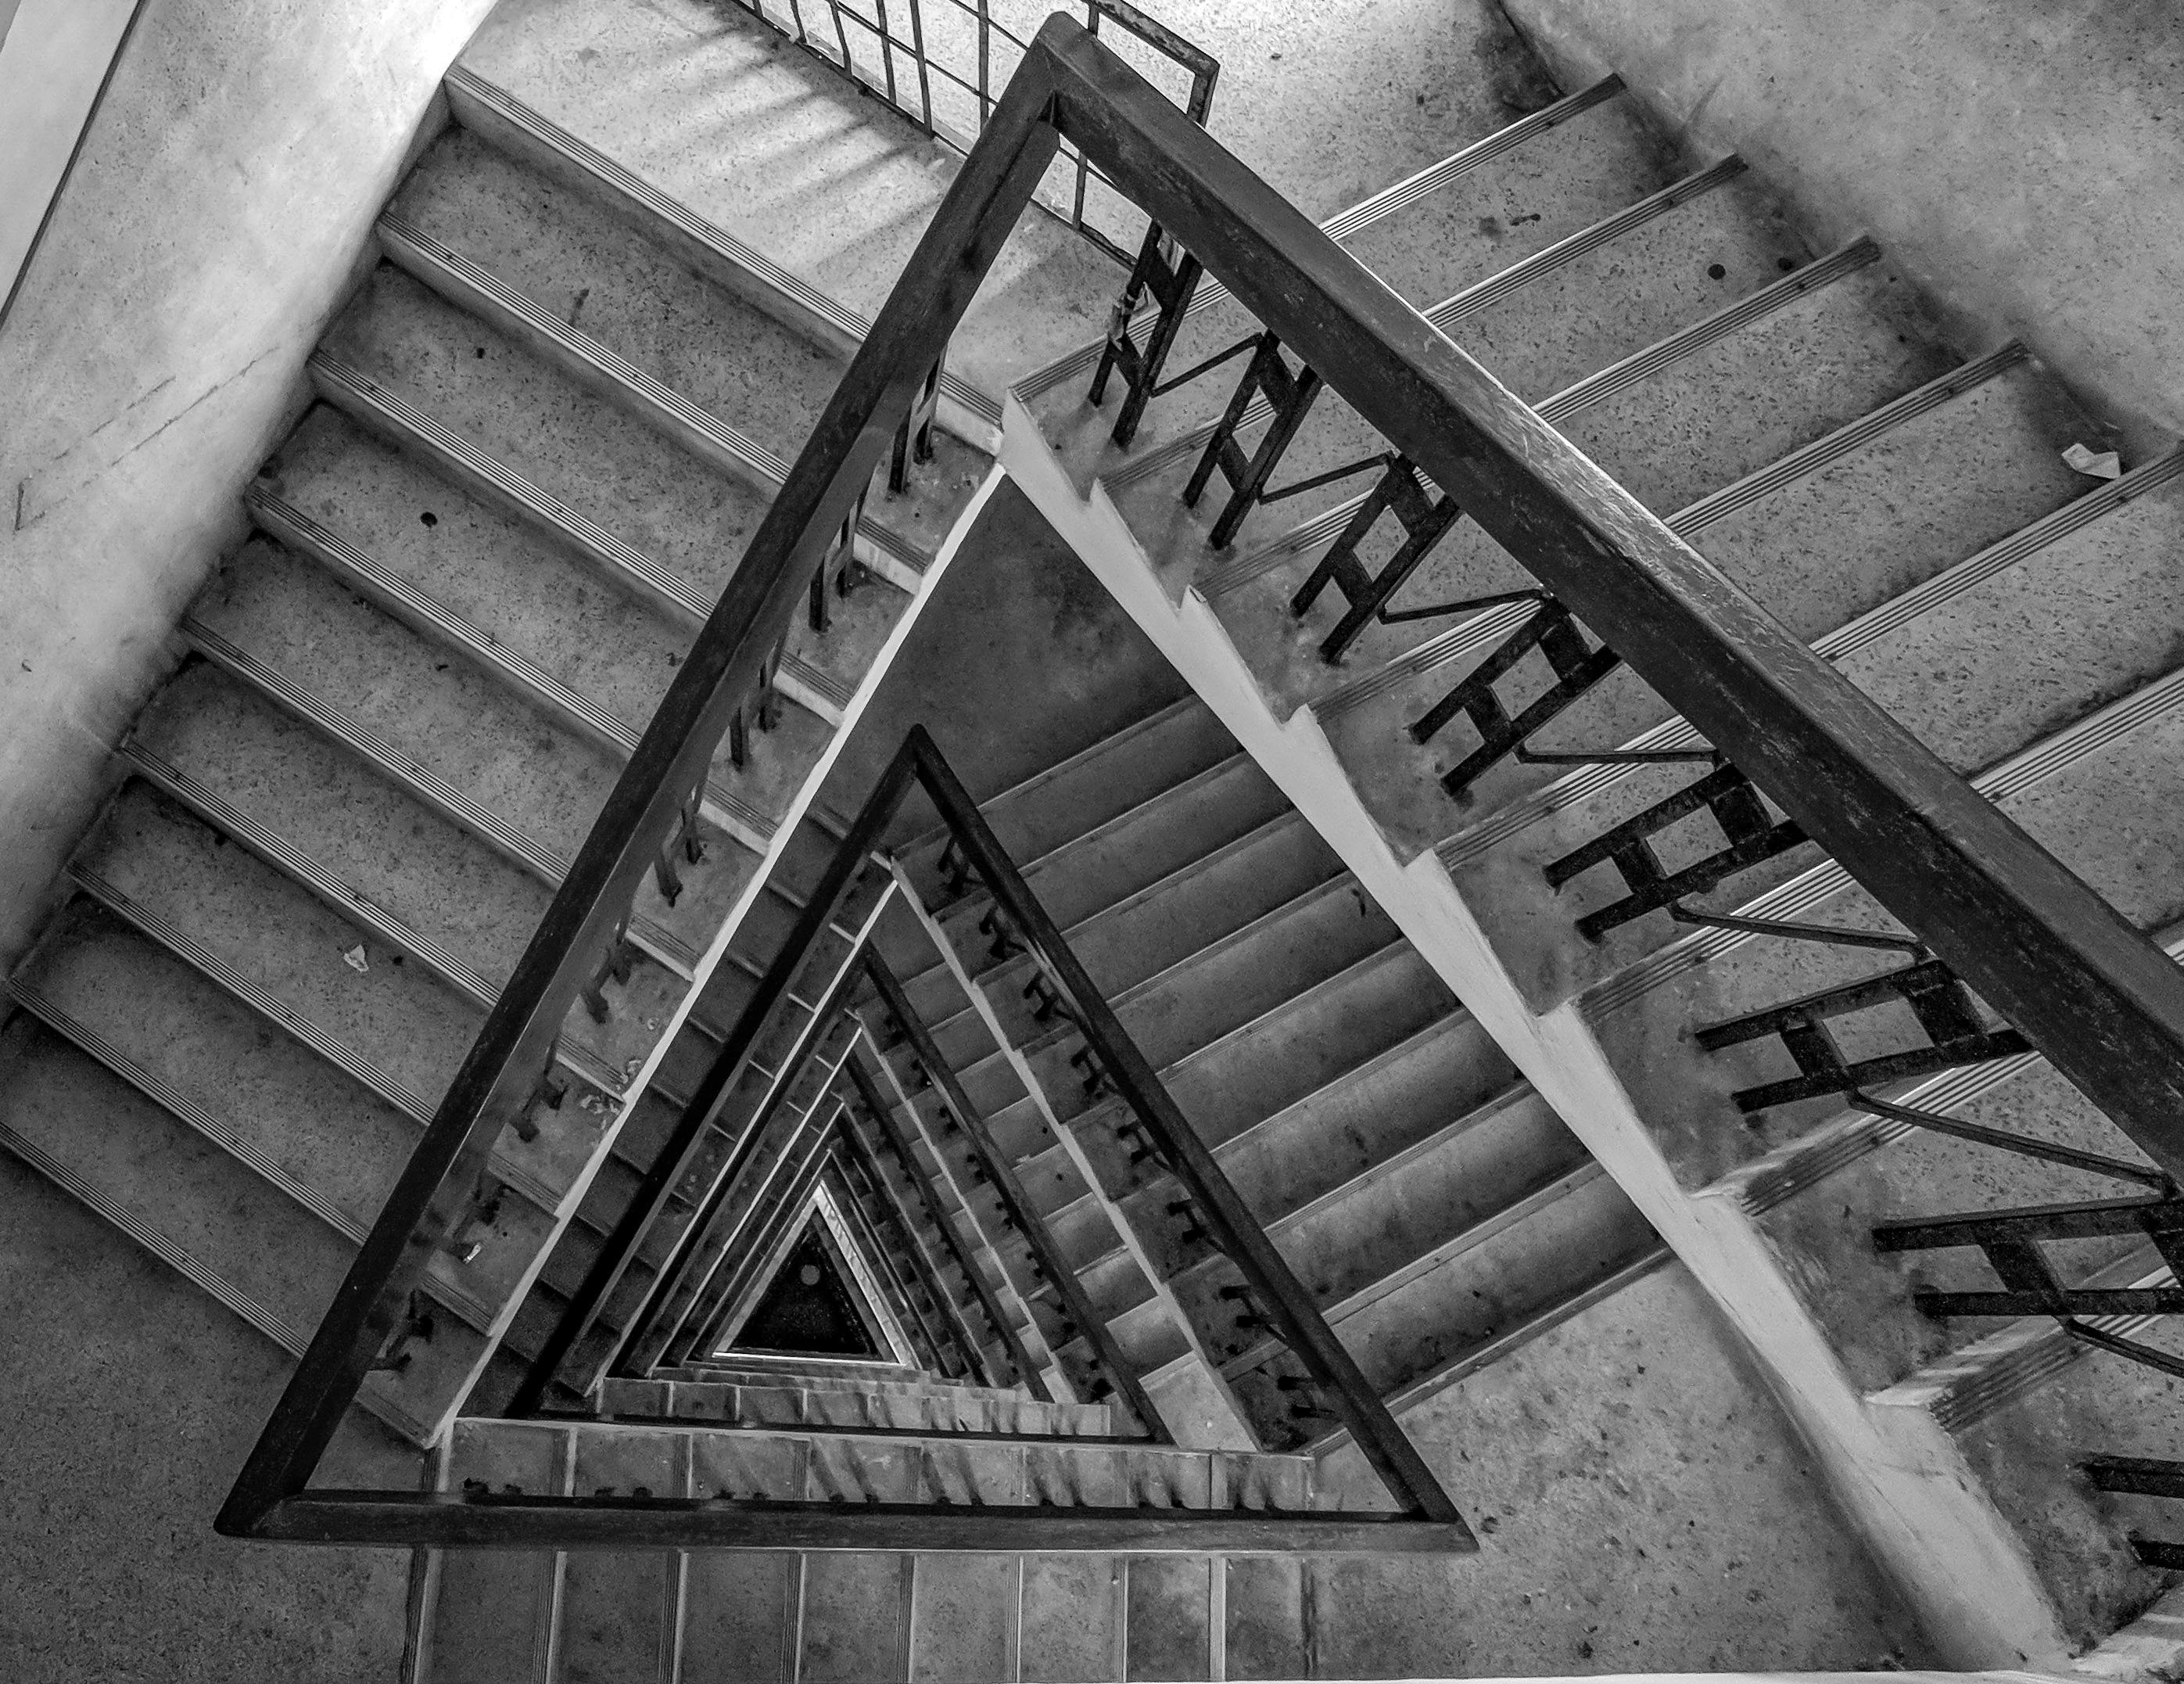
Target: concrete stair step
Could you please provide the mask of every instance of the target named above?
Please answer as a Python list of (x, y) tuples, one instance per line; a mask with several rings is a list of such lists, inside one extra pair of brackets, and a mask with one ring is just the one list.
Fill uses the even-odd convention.
[(408, 274), (382, 264), (327, 335), (320, 354), (354, 370), (476, 445), (493, 459), (701, 589), (714, 591), (754, 534), (771, 497), (738, 477), (665, 443), (657, 429), (599, 397), (498, 329), (446, 301)]
[(1415, 1260), (1407, 1268), (1327, 1307), (1328, 1319), (1382, 1397), (1412, 1402), (1421, 1387), (1439, 1380), (1505, 1334), (1570, 1305), (1595, 1286), (1659, 1250), (1652, 1231), (1606, 1172), (1590, 1162)]
[[(2184, 671), (2137, 691), (1975, 780), (1998, 805), (2132, 921), (2154, 929), (2175, 923), (2184, 900), (2184, 871), (2170, 855), (2158, 793), (2184, 742)], [(1666, 946), (1585, 997), (1584, 1009), (1609, 1046), (1635, 1070), (1649, 1053), (1699, 1023), (1715, 1022), (1890, 967), (1869, 951), (1775, 940), (1717, 940), (1727, 932), (1707, 932)], [(1702, 1185), (1742, 1162), (1824, 1124), (1835, 1108), (1819, 1100), (1774, 1108), (1750, 1126), (1724, 1134), (1695, 1118), (1687, 1130), (1662, 1130), (1659, 1138), (1691, 1184)], [(1893, 929), (1867, 895), (1828, 862), (1749, 903), (1758, 916), (1791, 916), (1837, 927)], [(1708, 1087), (1718, 1093), (1780, 1073), (1769, 1046), (1753, 1042), (1719, 1054), (1684, 1053), (1675, 1062), (1686, 1073), (1702, 1059)], [(1885, 1012), (1840, 1020), (1836, 1032), (1848, 1057), (1907, 1045), (1903, 1023)], [(1640, 1085), (1680, 1079), (1665, 1067), (1632, 1079)]]
[[(1476, 319), (1510, 304), (1520, 293), (1563, 276), (1635, 232), (1733, 181), (1743, 173), (1742, 161), (1733, 158), (1676, 176), (1561, 238), (1529, 253), (1444, 297), (1417, 301), (1422, 314), (1443, 332), (1462, 339)], [(1123, 461), (1103, 476), (1119, 508), (1134, 527), (1162, 523), (1157, 505), (1185, 483), (1244, 371), (1240, 363), (1181, 388), (1161, 404), (1158, 431), (1142, 430)], [(1273, 485), (1288, 485), (1376, 451), (1380, 443), (1338, 394), (1323, 393), (1284, 455)], [(1255, 509), (1239, 529), (1246, 546), (1342, 497), (1345, 488), (1338, 485), (1303, 492), (1279, 514), (1272, 508)], [(1218, 482), (1202, 516), (1209, 525), (1227, 499), (1226, 488)], [(1270, 412), (1262, 396), (1245, 412), (1249, 421), (1263, 421)]]
[[(859, 337), (893, 285), (955, 171), (955, 158), (908, 122), (875, 105), (844, 105), (838, 71), (780, 50), (779, 37), (757, 20), (702, 14), (556, 14), (480, 31), (465, 51), (461, 64), (611, 157), (688, 213), (728, 230), (833, 306), (838, 334)], [(1075, 347), (1112, 301), (1113, 264), (1059, 224), (1034, 218), (1016, 232), (972, 309), (951, 361), (969, 388), (997, 395), (1011, 379)], [(687, 114), (671, 135), (658, 119), (669, 109)]]
[[(1540, 1190), (1590, 1163), (1582, 1147), (1538, 1096), (1522, 1085), (1465, 1112), (1443, 1109), (1440, 1125), (1344, 1180), (1314, 1191), (1288, 1189), (1252, 1208), (1299, 1280), (1325, 1308), (1384, 1290), (1513, 1208), (1526, 1207)], [(1217, 1254), (1200, 1257), (1173, 1279), (1176, 1291), (1189, 1303), (1211, 1300), (1231, 1272)], [(1165, 1179), (1123, 1201), (1125, 1210), (1156, 1227), (1156, 1212), (1179, 1191)], [(1142, 1317), (1146, 1307), (1141, 1292), (1134, 1301), (1109, 1283), (1104, 1266), (1092, 1272), (1101, 1302)]]
[[(92, 901), (75, 901), (9, 981), (16, 1001), (145, 1096), (199, 1133), (352, 1245), (360, 1243), (415, 1143), (419, 1126)], [(477, 1246), (465, 1263), (446, 1250), (435, 1253), (429, 1269), (434, 1291), (482, 1324), (505, 1298), (544, 1239), (558, 1191), (543, 1135), (527, 1146), (511, 1135), (502, 1142), (491, 1169), (508, 1187), (491, 1223), (472, 1226), (465, 1241)]]
[(424, 961), (479, 1004), (496, 995), (549, 903), (549, 889), (266, 702), (215, 666), (198, 661), (180, 672), (139, 717), (123, 748), (141, 774), (246, 846), (259, 836), (270, 864), (292, 856), (364, 917), (410, 931)]
[[(1065, 930), (1146, 889), (1289, 810), (1284, 798), (1248, 756), (1238, 751), (1112, 819), (1085, 830), (1037, 858), (1019, 861), (1019, 869), (1049, 915)], [(974, 878), (956, 901), (934, 900), (943, 927), (953, 930), (977, 923), (993, 902)]]
[[(1668, 523), (1803, 636), (1817, 638), (2062, 505), (2085, 484), (2061, 463), (2059, 451), (2089, 425), (2051, 379), (2014, 343), (1963, 365), (1666, 517)], [(1206, 576), (1201, 586), (1277, 707), (1311, 701), (1328, 717), (1433, 672), (1404, 711), (1413, 716), (1462, 674), (1516, 611), (1489, 610), (1479, 616), (1368, 624), (1334, 668), (1318, 652), (1346, 609), (1338, 592), (1323, 593), (1301, 621), (1290, 615), (1288, 600), (1340, 529), (1347, 505), (1305, 523)], [(1400, 592), (1396, 606), (1457, 600), (1529, 584), (1515, 561), (1471, 524), (1459, 521), (1429, 553)]]
[[(1110, 999), (1110, 1003), (1153, 1067), (1161, 1070), (1259, 1018), (1390, 944), (1393, 930), (1383, 913), (1346, 877), (1314, 889)], [(969, 1097), (994, 1125), (998, 1139), (1012, 1151), (1026, 1150), (1006, 1117), (1022, 1090), (1002, 1053), (992, 1050), (958, 1069)], [(1022, 1050), (1065, 1118), (1086, 1108), (1080, 1075), (1067, 1064), (1077, 1039), (1065, 1026)]]
[[(788, 461), (763, 442), (675, 390), (459, 250), (410, 224), (391, 209), (377, 226), (378, 245), (394, 266), (471, 320), (487, 325), (603, 404), (769, 501), (787, 478)], [(914, 591), (926, 565), (978, 484), (985, 459), (935, 434), (928, 466), (898, 494), (876, 469), (870, 500), (858, 520), (853, 549), (855, 557), (905, 591)]]
[[(418, 1114), (427, 1114), (468, 1048), (480, 1013), (424, 966), (396, 966), (394, 950), (141, 783), (124, 789), (71, 866), (76, 881), (133, 923), (192, 957), (198, 954), (315, 1029), (313, 1045), (330, 1044), (347, 1052), (353, 1074), (359, 1062), (382, 1073), (387, 1090), (409, 1096)], [(360, 947), (365, 951), (361, 972), (343, 958)]]
[[(321, 698), (399, 753), (561, 859), (572, 859), (620, 771), (616, 756), (521, 703), (503, 687), (341, 588), (322, 568), (255, 538), (232, 559), (184, 619), (185, 636), (208, 633), (310, 696)], [(214, 644), (204, 650), (216, 659), (226, 651)]]
[[(1807, 265), (1813, 257), (1764, 187), (1748, 173), (1738, 175), (1462, 319), (1459, 343), (1527, 401), (1535, 404)], [(1421, 304), (1427, 308), (1461, 289), (1451, 286)], [(1596, 123), (1587, 131), (1596, 141), (1603, 126)]]
[(685, 1420), (717, 1426), (816, 1426), (905, 1432), (1105, 1437), (1114, 1432), (1111, 1413), (1106, 1405), (1046, 1402), (994, 1388), (910, 1383), (867, 1390), (844, 1381), (834, 1386), (692, 1381), (609, 1380), (602, 1383), (598, 1406), (602, 1415)]
[[(353, 1247), (344, 1237), (208, 1138), (28, 1014), (18, 1014), (0, 1033), (0, 1146), (67, 1191), (288, 1352), (298, 1357), (348, 1268)], [(359, 1402), (415, 1444), (426, 1444), (472, 1366), (485, 1358), (484, 1340), (443, 1308), (429, 1340), (410, 1341), (406, 1368), (368, 1376)]]
[(1133, 1507), (1143, 1499), (1159, 1508), (1230, 1508), (1242, 1493), (1280, 1508), (1304, 1509), (1311, 1504), (1311, 1465), (1307, 1458), (1250, 1453), (1191, 1451), (1167, 1447), (1085, 1440), (995, 1442), (943, 1434), (805, 1432), (781, 1429), (500, 1421), (467, 1419), (456, 1422), (448, 1461), (451, 1484), (489, 1475), (471, 1467), (492, 1468), (502, 1453), (491, 1441), (532, 1433), (563, 1443), (573, 1453), (577, 1495), (680, 1494), (678, 1485), (694, 1472), (703, 1483), (692, 1493), (801, 1501), (981, 1503), (1003, 1507), (1040, 1503)]
[[(1292, 809), (1063, 931), (1065, 938), (1097, 987), (1114, 998), (1326, 884), (1340, 871), (1334, 852)], [(1027, 956), (1017, 955), (994, 965), (991, 961), (991, 940), (972, 926), (950, 930), (966, 967), (973, 970), (1008, 1034), (1022, 1043), (1037, 1040), (1044, 1030), (1038, 997), (1025, 995), (1037, 970)], [(978, 1043), (983, 1026), (960, 1016), (932, 1025), (943, 1053), (952, 1057)]]
[[(1156, 801), (1165, 793), (1221, 766), (1237, 753), (1235, 742), (1202, 701), (1192, 695), (1177, 701), (981, 803), (980, 810), (1005, 849), (1025, 869), (1069, 844)], [(938, 828), (922, 834), (898, 851), (930, 906), (945, 906), (933, 867), (946, 839)]]
[[(1449, 1012), (1447, 996), (1412, 951), (1400, 944), (1384, 950), (1160, 1072), (1165, 1087), (1248, 1202), (1264, 1216), (1305, 1202), (1342, 1179), (1346, 1162), (1361, 1170), (1407, 1146), (1414, 1130), (1429, 1130), (1507, 1085), (1513, 1069), (1467, 1015)], [(1114, 1132), (1123, 1114), (1111, 1101), (1078, 1124), (1078, 1140), (1124, 1184), (1131, 1179), (1126, 1149)], [(1067, 1198), (1059, 1145), (1045, 1144), (1019, 1164), (1028, 1183)], [(1079, 1197), (1054, 1207), (1056, 1230), (1076, 1250), (1097, 1242), (1101, 1230), (1078, 1233), (1091, 1212)], [(1416, 1120), (1419, 1107), (1434, 1117), (1429, 1124)]]
[(597, 200), (460, 124), (446, 130), (406, 178), (388, 207), (394, 217), (481, 265), (560, 320), (582, 330), (667, 386), (781, 455), (793, 454), (823, 410), (842, 372), (838, 357), (717, 285)]
[(1936, 346), (1912, 289), (1883, 261), (1802, 296), (1741, 331), (1558, 423), (1568, 437), (1649, 507), (1667, 514), (1805, 445), (1944, 372), (1953, 360)]

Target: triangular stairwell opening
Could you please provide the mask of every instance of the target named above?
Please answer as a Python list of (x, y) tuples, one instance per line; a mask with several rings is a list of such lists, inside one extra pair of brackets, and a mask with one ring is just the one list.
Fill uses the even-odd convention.
[(752, 1296), (751, 1308), (731, 1330), (720, 1354), (888, 1358), (884, 1319), (858, 1285), (858, 1273), (842, 1254), (830, 1225), (816, 1207), (809, 1211), (770, 1275)]

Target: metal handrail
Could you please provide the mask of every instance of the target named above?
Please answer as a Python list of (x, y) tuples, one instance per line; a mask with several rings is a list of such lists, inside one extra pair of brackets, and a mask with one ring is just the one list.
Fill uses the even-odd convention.
[[(878, 780), (800, 920), (799, 928), (768, 974), (788, 974), (823, 930), (914, 789), (931, 800), (951, 839), (1037, 964), (1094, 1058), (1207, 1224), (1213, 1244), (1237, 1266), (1272, 1330), (1299, 1361), (1404, 1513), (1449, 1528), (1453, 1538), (1469, 1538), (1457, 1508), (1228, 1179), (1062, 935), (927, 731), (914, 726)], [(782, 1065), (783, 1077), (808, 1057), (857, 975), (869, 977), (928, 1073), (943, 1084), (956, 1119), (969, 1128), (976, 1116), (893, 974), (869, 946), (869, 925), (862, 948), (842, 965), (827, 1001), (806, 1025), (796, 1051)], [(1031, 1230), (1051, 1280), (1069, 1298), (1072, 1312), (1144, 1425), (1156, 1430), (1160, 1420), (1099, 1313), (1083, 1296), (1068, 1261), (1039, 1230)], [(737, 1168), (724, 1170), (698, 1218), (687, 1226), (675, 1258), (656, 1276), (648, 1307), (630, 1324), (640, 1329), (697, 1252), (711, 1213), (725, 1199), (748, 1152), (738, 1149)], [(699, 1087), (724, 1086), (755, 1029), (740, 1022)], [(588, 1281), (565, 1313), (565, 1325), (588, 1324), (606, 1290)], [(619, 1258), (607, 1251), (595, 1263), (593, 1280), (611, 1283)], [(671, 1343), (693, 1319), (695, 1299), (674, 1310)], [(525, 1389), (541, 1394), (554, 1371), (535, 1367)], [(655, 1213), (645, 1212), (623, 1230), (640, 1237)], [(989, 1174), (999, 1157), (982, 1140)], [(548, 1349), (574, 1348), (573, 1334)], [(760, 1121), (744, 1136), (748, 1146), (765, 1125)], [(672, 1183), (655, 1180), (660, 1201)], [(745, 1020), (765, 1009), (755, 999)]]
[[(750, 544), (357, 1257), (219, 1516), (221, 1531), (237, 1536), (409, 1544), (645, 1537), (699, 1547), (730, 1536), (813, 1535), (715, 1509), (682, 1514), (680, 1523), (616, 1509), (600, 1498), (564, 1511), (537, 1501), (472, 1502), (461, 1493), (330, 1492), (305, 1488), (503, 1127), (519, 1120), (562, 1021), (1064, 136), (1737, 766), (2166, 1170), (2184, 1177), (2184, 977), (2164, 953), (1831, 666), (1693, 551), (1658, 518), (1082, 27), (1059, 15), (1049, 20), (1011, 81)], [(1063, 1547), (1025, 1528), (1023, 1548)]]
[(868, 954), (866, 967), (883, 1011), (906, 1038), (913, 1057), (940, 1091), (947, 1115), (961, 1128), (1000, 1202), (1007, 1221), (1023, 1236), (1047, 1281), (1055, 1287), (1065, 1321), (1086, 1336), (1104, 1376), (1121, 1396), (1142, 1430), (1156, 1442), (1171, 1441), (1171, 1436), (1104, 1318), (1099, 1315), (1076, 1274), (948, 1062), (944, 1058), (902, 984), (880, 955)]
[(303, 1513), (326, 1499), (305, 1488), (383, 1347), (400, 1331), (430, 1259), (459, 1219), (503, 1129), (521, 1124), (565, 1019), (619, 938), (645, 875), (677, 835), (733, 719), (763, 682), (768, 664), (890, 447), (900, 418), (911, 415), (965, 310), (1058, 146), (1045, 79), (1035, 70), (1012, 81), (899, 282), (859, 349), (683, 661), (386, 1202), (223, 1505), (215, 1525), (226, 1536), (270, 1536), (310, 1530)]
[(872, 1078), (854, 1051), (845, 1067), (862, 1103), (916, 1189), (931, 1224), (940, 1235), (951, 1258), (966, 1276), (986, 1320), (994, 1328), (1017, 1380), (1037, 1401), (1054, 1402), (1051, 1391), (958, 1229), (934, 1197), (928, 1184), (916, 1174), (916, 1158), (911, 1142), (887, 1105)]
[[(996, 37), (1027, 56), (1034, 46), (994, 17), (992, 0), (940, 0), (943, 4), (970, 19), (976, 36), (976, 64), (959, 71), (934, 50), (924, 21), (923, 0), (898, 0), (907, 9), (909, 37), (896, 33), (886, 0), (875, 0), (870, 14), (844, 0), (735, 0), (736, 4), (956, 152), (968, 155), (993, 109), (992, 47)], [(1096, 36), (1105, 19), (1179, 65), (1192, 79), (1183, 108), (1195, 123), (1206, 122), (1221, 66), (1216, 57), (1125, 0), (1081, 0), (1087, 33)], [(1034, 206), (1056, 216), (1117, 261), (1128, 265), (1135, 254), (1084, 217), (1088, 182), (1093, 176), (1114, 187), (1095, 161), (1065, 140), (1061, 151), (1074, 167), (1067, 209), (1035, 198)], [(933, 103), (933, 81), (936, 76), (975, 100), (978, 118), (968, 133), (940, 116)], [(877, 46), (878, 71), (869, 70), (851, 43), (850, 25)], [(833, 40), (807, 25), (805, 6), (823, 7)], [(897, 54), (907, 55), (916, 75), (914, 99), (894, 67)]]

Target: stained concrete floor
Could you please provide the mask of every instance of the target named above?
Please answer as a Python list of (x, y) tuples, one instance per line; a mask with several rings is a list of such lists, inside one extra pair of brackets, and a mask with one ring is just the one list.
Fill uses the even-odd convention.
[[(276, 1347), (88, 1210), (9, 1157), (0, 1156), (0, 1315), (14, 1353), (0, 1381), (6, 1452), (0, 1455), (0, 1675), (38, 1684), (283, 1681), (283, 1684), (394, 1684), (403, 1653), (409, 1553), (242, 1544), (215, 1536), (210, 1521), (284, 1384), (291, 1364)], [(322, 1469), (321, 1483), (415, 1488), (422, 1458), (361, 1421), (343, 1433)]]

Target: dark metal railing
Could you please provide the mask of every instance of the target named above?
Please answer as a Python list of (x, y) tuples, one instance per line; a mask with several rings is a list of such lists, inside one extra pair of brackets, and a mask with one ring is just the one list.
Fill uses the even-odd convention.
[[(734, 0), (739, 5), (960, 153), (969, 154), (995, 107), (996, 93), (1033, 44), (996, 16), (995, 0)], [(1176, 64), (1190, 80), (1182, 108), (1199, 125), (1206, 122), (1220, 67), (1217, 59), (1125, 0), (1082, 0), (1086, 31), (1096, 37), (1107, 22)], [(1136, 230), (1111, 232), (1087, 218), (1088, 198), (1095, 181), (1105, 187), (1111, 209), (1129, 208), (1091, 159), (1065, 138), (1060, 149), (1072, 178), (1058, 204), (1042, 191), (1033, 203), (1058, 217), (1120, 263), (1129, 264)]]
[(900, 980), (878, 952), (868, 952), (865, 963), (881, 1012), (903, 1038), (913, 1070), (939, 1094), (937, 1120), (942, 1129), (961, 1133), (981, 1178), (994, 1189), (1005, 1224), (1022, 1237), (1028, 1249), (1035, 1281), (1053, 1289), (1058, 1302), (1057, 1347), (1083, 1335), (1091, 1355), (1081, 1380), (1084, 1391), (1096, 1401), (1119, 1396), (1137, 1430), (1157, 1443), (1173, 1441), (1106, 1320), (1098, 1314), (1076, 1273), (955, 1073), (939, 1049)]
[(918, 1160), (915, 1146), (866, 1067), (854, 1054), (847, 1068), (864, 1111), (918, 1199), (929, 1230), (938, 1233), (950, 1259), (967, 1280), (983, 1319), (993, 1330), (1011, 1372), (1000, 1380), (1022, 1386), (1035, 1400), (1053, 1402), (1054, 1393), (978, 1262), (973, 1246), (936, 1198), (928, 1182), (917, 1173)]
[[(979, 153), (966, 160), (949, 197), (834, 393), (666, 693), (365, 1240), (219, 1515), (220, 1530), (240, 1536), (321, 1536), (329, 1526), (374, 1531), (355, 1498), (343, 1504), (305, 1488), (374, 1364), (409, 1330), (414, 1294), (431, 1258), (472, 1203), (492, 1149), (504, 1129), (524, 1127), (565, 1019), (619, 949), (642, 880), (679, 845), (729, 727), (765, 692), (771, 663), (794, 618), (842, 560), (840, 535), (927, 390), (955, 327), (1058, 144), (1040, 78), (1032, 75), (997, 103)], [(460, 1533), (465, 1521), (420, 1521)], [(722, 1096), (703, 1094), (700, 1112)]]
[[(1811, 841), (1818, 844), (1917, 937), (1933, 970), (1886, 988), (1931, 984), (1944, 1056), (2036, 1047), (2170, 1174), (2184, 1173), (2184, 979), (2169, 957), (1846, 678), (1736, 587), (1524, 404), (1218, 148), (1094, 96), (1084, 100), (1084, 144), (1162, 159), (1126, 185), (1184, 259), (1156, 275), (1210, 274), (1260, 323), (1249, 368), (1204, 443), (1187, 497), (1221, 477), (1229, 488), (1211, 534), (1217, 548), (1261, 501), (1322, 387), (1334, 390), (1384, 440), (1383, 477), (1326, 564), (1299, 586), (1295, 612), (1333, 583), (1351, 607), (1323, 653), (1336, 661), (1364, 624), (1530, 604), (1479, 664), (1409, 728), (1421, 743), (1467, 718), (1477, 741), (1443, 779), (1456, 797), (1503, 759), (1563, 764), (1706, 760), (1702, 778), (1555, 867), (1557, 887), (1597, 864), (1618, 867), (1630, 893), (1586, 924), (1591, 937)], [(1696, 750), (1536, 751), (1535, 736), (1624, 665), (1652, 687), (1702, 740)], [(1539, 582), (1525, 590), (1408, 610), (1391, 606), (1396, 589), (1459, 518), (1468, 516)], [(1725, 835), (1715, 854), (1671, 874), (1650, 851), (1653, 834), (1704, 809)], [(1394, 516), (1401, 528), (1395, 554), (1376, 573), (1358, 559), (1366, 511)], [(1554, 671), (1551, 687), (1516, 705), (1496, 688), (1535, 650)], [(1190, 288), (1171, 285), (1145, 336), (1155, 344), (1190, 309)], [(1958, 1008), (1972, 990), (2009, 1026), (1971, 1028)], [(1830, 1075), (1822, 1028), (1802, 1039), (1820, 1076)], [(1124, 404), (1114, 436), (1127, 443), (1143, 406)], [(1828, 1002), (1794, 1002), (1815, 1029)]]
[[(1081, 27), (1055, 17), (1031, 44), (755, 535), (397, 1184), (223, 1508), (220, 1529), (243, 1536), (413, 1544), (638, 1542), (832, 1547), (825, 1520), (709, 1503), (632, 1509), (619, 1500), (476, 1499), (460, 1494), (307, 1490), (314, 1469), (381, 1352), (401, 1333), (427, 1261), (460, 1218), (504, 1128), (521, 1124), (556, 1034), (602, 962), (611, 959), (641, 878), (682, 835), (716, 749), (816, 580), (824, 578), (844, 526), (940, 362), (956, 323), (1066, 137), (1154, 226), (1147, 243), (1186, 253), (2166, 1171), (2184, 1172), (2184, 980), (2176, 965), (1820, 657)], [(1028, 1549), (1183, 1547), (1218, 1526), (1094, 1521), (1025, 1510), (978, 1535)], [(950, 1531), (922, 1510), (883, 1542), (883, 1512), (859, 1547), (934, 1547)], [(1396, 1547), (1448, 1547), (1461, 1523), (1413, 1530)], [(1408, 1523), (1346, 1536), (1390, 1546)], [(1294, 1545), (1294, 1522), (1270, 1523), (1270, 1547)]]

